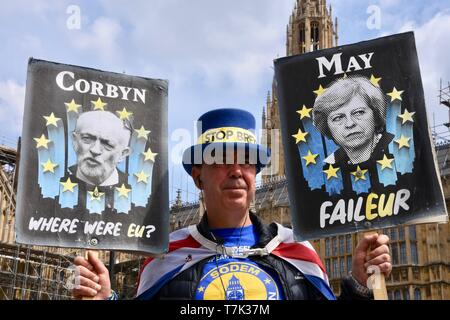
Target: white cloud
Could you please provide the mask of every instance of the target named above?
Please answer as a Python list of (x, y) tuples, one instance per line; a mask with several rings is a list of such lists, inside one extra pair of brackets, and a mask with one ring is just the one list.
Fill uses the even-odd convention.
[(14, 139), (21, 134), (24, 103), (25, 97), (25, 86), (22, 86), (13, 80), (8, 80), (6, 81), (0, 81), (0, 127), (2, 128), (1, 132), (2, 138)]
[(83, 28), (78, 32), (73, 32), (73, 39), (70, 44), (77, 48), (89, 52), (94, 56), (105, 59), (112, 63), (120, 60), (125, 48), (120, 47), (119, 39), (122, 33), (122, 28), (118, 21), (105, 17), (98, 17), (89, 28)]
[(381, 7), (388, 8), (396, 6), (400, 4), (401, 0), (379, 0), (379, 3)]
[(176, 80), (170, 82), (174, 85), (184, 86), (187, 84), (178, 82), (199, 79), (210, 88), (225, 87), (229, 90), (235, 90), (243, 94), (254, 94), (256, 90), (266, 83), (273, 73), (270, 67), (277, 54), (283, 56), (285, 52), (285, 27), (293, 6), (292, 0), (274, 1), (267, 0), (259, 1), (251, 0), (241, 3), (238, 10), (230, 3), (203, 0), (191, 1), (139, 1), (133, 2), (133, 6), (123, 6), (121, 1), (103, 1), (105, 11), (108, 15), (117, 18), (125, 27), (130, 41), (129, 46), (138, 49), (134, 52), (129, 52), (128, 57), (141, 65), (141, 69), (157, 71), (163, 73), (154, 75)]
[(43, 52), (45, 51), (41, 40), (39, 37), (29, 34), (25, 34), (18, 38), (17, 41), (18, 46), (22, 51), (26, 51), (34, 53), (35, 55), (39, 55)]
[(56, 6), (58, 6), (58, 1), (60, 4), (60, 1), (54, 0), (38, 0), (34, 1), (20, 0), (15, 1), (6, 1), (1, 3), (0, 17), (5, 16), (3, 17), (7, 17), (13, 14), (17, 14), (18, 12), (25, 13), (29, 13), (35, 15), (41, 15), (47, 12)]

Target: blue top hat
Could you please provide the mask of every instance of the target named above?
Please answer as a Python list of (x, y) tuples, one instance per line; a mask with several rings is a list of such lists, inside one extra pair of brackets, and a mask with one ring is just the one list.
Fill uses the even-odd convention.
[[(233, 151), (237, 156), (237, 163), (247, 161), (252, 164), (255, 164), (257, 173), (267, 164), (270, 158), (270, 150), (263, 146), (258, 144), (255, 135), (255, 119), (252, 114), (244, 110), (229, 108), (211, 110), (203, 115), (197, 120), (197, 127), (198, 139), (197, 144), (192, 146), (184, 151), (183, 156), (183, 165), (188, 174), (191, 176), (192, 166), (195, 165), (218, 163), (234, 163)], [(228, 157), (231, 153), (231, 158)]]

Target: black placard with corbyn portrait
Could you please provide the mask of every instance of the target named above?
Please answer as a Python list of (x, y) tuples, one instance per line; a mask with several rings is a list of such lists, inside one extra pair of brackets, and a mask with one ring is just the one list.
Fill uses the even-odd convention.
[(409, 32), (354, 44), (283, 58), (275, 60), (275, 71), (283, 142), (286, 159), (286, 168), (293, 226), (297, 240), (314, 239), (338, 234), (405, 224), (449, 221), (428, 127), (421, 79), (413, 32)]
[(168, 243), (168, 222), (167, 125), (167, 81), (144, 78), (39, 60), (29, 59), (21, 150), (16, 217), (17, 242), (25, 244), (137, 251), (159, 254), (165, 251)]

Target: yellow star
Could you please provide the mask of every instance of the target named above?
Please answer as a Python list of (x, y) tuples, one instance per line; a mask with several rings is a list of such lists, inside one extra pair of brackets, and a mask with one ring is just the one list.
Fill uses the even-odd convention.
[(95, 187), (94, 191), (88, 191), (89, 194), (91, 198), (89, 199), (92, 201), (101, 201), (101, 197), (106, 193), (103, 192), (99, 192), (97, 187)]
[(299, 128), (297, 134), (291, 136), (294, 137), (296, 140), (296, 144), (297, 144), (302, 141), (305, 142), (306, 142), (306, 135), (310, 134), (307, 132), (302, 132)]
[(379, 85), (379, 81), (383, 78), (379, 77), (381, 78), (376, 78), (372, 73), (370, 80), (370, 81), (374, 86), (379, 87), (380, 87)]
[(409, 145), (409, 140), (412, 138), (408, 137), (408, 138), (406, 137), (402, 134), (400, 138), (401, 139), (394, 140), (399, 146), (398, 145), (399, 150), (403, 147), (409, 147), (407, 148), (411, 147)]
[(387, 158), (386, 154), (384, 154), (382, 160), (377, 160), (377, 164), (378, 162), (381, 166), (381, 170), (384, 170), (386, 168), (391, 168), (392, 170), (392, 161), (394, 161), (394, 158), (391, 159)]
[(362, 180), (366, 180), (366, 179), (365, 175), (368, 170), (366, 169), (362, 170), (358, 164), (357, 169), (355, 172), (351, 172), (351, 173), (355, 178), (355, 182), (356, 182), (361, 179)]
[(63, 192), (69, 191), (73, 193), (74, 191), (74, 187), (77, 186), (77, 183), (73, 183), (70, 179), (70, 177), (68, 177), (68, 179), (64, 182), (60, 182), (60, 183), (63, 187)]
[(312, 108), (307, 108), (304, 104), (301, 110), (297, 110), (296, 112), (300, 114), (300, 118), (301, 120), (306, 117), (311, 118), (311, 115), (310, 115)]
[(143, 183), (147, 184), (147, 180), (149, 176), (150, 175), (146, 175), (142, 169), (141, 172), (137, 173), (135, 173), (135, 174), (138, 179), (137, 183), (141, 182), (145, 182)]
[(127, 188), (126, 188), (124, 184), (122, 182), (122, 186), (120, 188), (116, 187), (116, 191), (117, 190), (119, 194), (119, 198), (121, 196), (127, 198), (128, 198), (128, 193), (132, 190)]
[(327, 175), (327, 180), (328, 180), (333, 177), (338, 178), (337, 175), (337, 171), (341, 168), (335, 168), (330, 164), (328, 169), (327, 170), (323, 170)]
[(100, 110), (105, 111), (104, 108), (107, 104), (102, 101), (100, 97), (95, 101), (91, 101), (91, 104), (92, 102), (94, 109), (92, 110)]
[(317, 154), (312, 154), (310, 150), (308, 150), (308, 152), (307, 156), (302, 157), (306, 162), (306, 166), (307, 166), (312, 163), (315, 164), (316, 164), (315, 158), (319, 155)]
[(125, 120), (125, 119), (129, 120), (129, 117), (133, 114), (132, 112), (128, 112), (125, 107), (124, 109), (123, 107), (122, 111), (116, 111), (116, 112), (119, 116), (121, 120)]
[(413, 122), (415, 121), (412, 118), (412, 116), (416, 113), (414, 112), (409, 112), (406, 108), (404, 112), (405, 113), (400, 114), (398, 117), (402, 119), (402, 124), (403, 124), (408, 121)]
[(150, 148), (147, 150), (148, 151), (141, 153), (145, 156), (144, 161), (150, 160), (154, 162), (155, 162), (155, 156), (159, 153), (153, 153)]
[(50, 172), (54, 173), (54, 169), (59, 165), (57, 164), (52, 162), (49, 157), (49, 159), (44, 163), (41, 163), (41, 164), (43, 167), (43, 172)]
[(326, 91), (326, 89), (325, 89), (320, 85), (318, 89), (314, 91), (313, 91), (317, 96), (318, 97)]
[(33, 138), (37, 143), (37, 144), (36, 148), (43, 147), (47, 149), (48, 149), (48, 143), (52, 141), (48, 139), (47, 139), (43, 133), (40, 138)]
[(78, 109), (82, 106), (78, 104), (76, 104), (74, 99), (71, 99), (73, 100), (69, 103), (65, 103), (65, 104), (67, 108), (67, 112), (72, 112), (70, 111), (77, 113), (78, 113)]
[(204, 291), (204, 287), (202, 286), (198, 288), (198, 292), (203, 292)]
[(402, 100), (401, 95), (404, 91), (396, 91), (398, 90), (394, 87), (392, 92), (386, 94), (389, 95), (391, 98), (391, 102), (392, 102), (397, 99), (401, 101)]
[(271, 282), (271, 280), (267, 278), (263, 281), (267, 284), (270, 284)]
[(140, 138), (141, 137), (145, 139), (148, 139), (148, 134), (152, 131), (146, 130), (142, 125), (140, 129), (133, 129), (138, 133), (138, 137), (136, 138)]
[(53, 112), (49, 115), (51, 116), (42, 116), (45, 118), (46, 122), (46, 126), (53, 125), (58, 128), (57, 121), (61, 119), (56, 117), (55, 116)]

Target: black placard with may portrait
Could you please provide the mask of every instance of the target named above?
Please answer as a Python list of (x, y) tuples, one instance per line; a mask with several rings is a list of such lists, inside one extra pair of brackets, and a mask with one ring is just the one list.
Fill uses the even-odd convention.
[(292, 220), (295, 235), (298, 240), (313, 239), (350, 232), (407, 224), (448, 221), (448, 217), (428, 126), (421, 78), (413, 33), (409, 32), (354, 44), (279, 59), (275, 60), (275, 73), (278, 97)]

